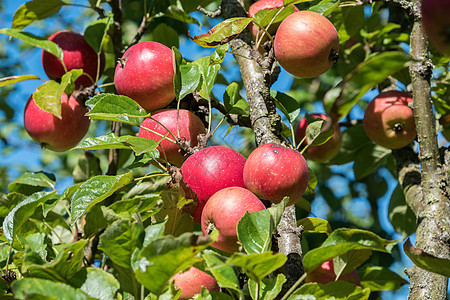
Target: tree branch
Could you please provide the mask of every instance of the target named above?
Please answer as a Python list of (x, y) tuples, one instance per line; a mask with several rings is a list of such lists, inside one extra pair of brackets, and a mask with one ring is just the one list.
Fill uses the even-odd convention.
[[(248, 30), (244, 30), (238, 37), (230, 42), (232, 52), (239, 66), (250, 108), (250, 117), (251, 125), (255, 135), (256, 144), (260, 145), (271, 142), (277, 143), (281, 143), (281, 118), (276, 112), (276, 107), (270, 95), (270, 87), (272, 83), (272, 75), (267, 73), (268, 69), (272, 70), (273, 68), (263, 65), (261, 56), (254, 45)], [(299, 279), (304, 272), (302, 262), (302, 253), (298, 228), (296, 222), (295, 205), (287, 207), (278, 226), (276, 235), (278, 245), (274, 245), (280, 253), (284, 254), (288, 257), (288, 261), (279, 271), (283, 273), (288, 280), (283, 286), (283, 292), (285, 292)], [(223, 0), (221, 5), (224, 18), (241, 17), (246, 15), (242, 1), (236, 0)]]

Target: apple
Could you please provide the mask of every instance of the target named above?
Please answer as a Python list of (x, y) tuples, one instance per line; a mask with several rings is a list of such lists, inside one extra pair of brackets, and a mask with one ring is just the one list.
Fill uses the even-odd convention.
[(280, 203), (285, 196), (290, 198), (288, 205), (291, 205), (298, 201), (304, 193), (308, 185), (309, 173), (307, 164), (302, 154), (296, 150), (288, 148), (278, 144), (273, 143), (269, 143), (260, 146), (253, 151), (249, 156), (244, 166), (243, 176), (245, 187), (260, 198), (276, 203)]
[(180, 299), (189, 299), (198, 294), (201, 293), (202, 287), (203, 286), (209, 291), (214, 291), (219, 292), (220, 288), (215, 278), (208, 274), (192, 266), (190, 269), (184, 272), (180, 272), (173, 276), (171, 280), (173, 280), (177, 289), (181, 289)]
[(64, 92), (61, 97), (61, 119), (48, 112), (41, 109), (37, 106), (31, 95), (26, 104), (24, 112), (24, 125), (25, 129), (31, 137), (45, 148), (59, 152), (65, 151), (77, 145), (86, 134), (89, 128), (90, 120), (85, 114), (89, 111), (86, 107), (78, 102), (73, 96), (68, 97)]
[(205, 235), (209, 235), (214, 229), (218, 229), (218, 239), (210, 245), (225, 252), (235, 252), (239, 250), (237, 234), (237, 224), (246, 212), (253, 212), (266, 209), (264, 205), (251, 191), (241, 187), (229, 187), (220, 190), (210, 197), (206, 203), (201, 216), (201, 224), (202, 230)]
[(174, 86), (173, 82), (174, 76), (174, 67), (172, 50), (166, 46), (160, 43), (151, 41), (146, 41), (134, 45), (127, 50), (117, 64), (115, 71), (115, 86), (118, 93), (129, 97), (136, 101), (141, 107), (147, 111), (154, 111), (166, 107), (175, 97)]
[(246, 160), (244, 156), (235, 150), (222, 146), (211, 146), (202, 149), (189, 156), (182, 165), (180, 169), (183, 177), (183, 181), (189, 185), (192, 191), (196, 193), (198, 200), (198, 204), (193, 216), (195, 222), (200, 224), (201, 220), (202, 209), (208, 200), (214, 193), (227, 187), (244, 187), (243, 173), (244, 165)]
[[(162, 139), (158, 148), (161, 160), (166, 157), (168, 162), (178, 167), (180, 167), (186, 158), (180, 151), (181, 147), (175, 143), (177, 137), (179, 137), (191, 142), (191, 146), (195, 147), (198, 143), (197, 136), (200, 134), (205, 134), (206, 132), (205, 128), (201, 120), (194, 114), (188, 110), (180, 109), (177, 114), (177, 109), (168, 109), (155, 112), (151, 116), (151, 118), (147, 118), (143, 121), (139, 130), (139, 136), (148, 139), (158, 141)], [(163, 138), (168, 132), (172, 133), (167, 136), (168, 140)], [(177, 129), (177, 115), (178, 117), (178, 132)]]
[(423, 27), (430, 41), (438, 50), (444, 54), (450, 55), (450, 20), (448, 16), (448, 12), (450, 11), (450, 0), (421, 0), (421, 7), (422, 19)]
[(389, 91), (381, 93), (369, 102), (364, 114), (363, 125), (366, 133), (369, 138), (377, 144), (390, 149), (398, 149), (406, 146), (414, 140), (417, 134), (415, 124), (413, 112), (409, 105), (414, 100), (408, 93), (400, 91)]
[(440, 125), (441, 123), (442, 128), (441, 132), (447, 141), (450, 141), (450, 114), (446, 114), (448, 115), (441, 116), (439, 120)]
[[(251, 5), (249, 8), (248, 13), (248, 17), (251, 18), (260, 10), (269, 9), (279, 8), (284, 6), (284, 1), (282, 0), (259, 0)], [(255, 24), (251, 23), (250, 22), (249, 29), (254, 39), (257, 35), (260, 29)], [(276, 31), (280, 23), (272, 23), (272, 24), (269, 28), (269, 33), (273, 35)], [(297, 7), (293, 4), (294, 11), (299, 11)]]
[[(316, 282), (321, 284), (325, 284), (331, 282), (336, 281), (336, 275), (334, 269), (333, 259), (330, 260), (323, 263), (323, 264), (312, 271), (306, 276), (305, 280), (307, 283), (312, 282)], [(353, 283), (356, 285), (360, 285), (360, 279), (357, 270), (354, 270), (346, 274), (342, 274), (337, 280), (345, 281)]]
[[(68, 71), (75, 69), (83, 69), (84, 73), (88, 74), (91, 78), (86, 75), (82, 75), (74, 82), (77, 89), (81, 87), (89, 87), (95, 83), (90, 79), (96, 80), (98, 64), (98, 55), (94, 50), (87, 42), (83, 36), (77, 33), (69, 31), (58, 31), (47, 39), (57, 44), (63, 50), (63, 61)], [(41, 59), (44, 70), (47, 75), (51, 80), (60, 81), (62, 76), (66, 73), (61, 62), (57, 57), (43, 50)], [(105, 55), (101, 51), (100, 58), (99, 78), (101, 76), (105, 67)]]
[[(336, 123), (334, 126), (334, 134), (328, 141), (321, 145), (309, 145), (305, 153), (305, 157), (313, 161), (320, 162), (325, 162), (329, 161), (335, 157), (339, 152), (342, 142), (342, 136), (339, 124)], [(309, 125), (305, 117), (300, 122), (296, 130), (295, 137), (297, 143), (301, 142), (306, 135), (306, 129)], [(319, 118), (325, 120), (328, 118), (325, 114), (309, 114), (313, 118)], [(305, 138), (305, 147), (307, 143)]]
[(297, 77), (310, 78), (318, 76), (330, 69), (337, 60), (339, 47), (339, 38), (336, 29), (328, 19), (318, 13), (311, 11), (299, 11), (291, 14), (282, 21), (277, 31), (274, 42), (275, 57), (281, 66), (289, 73)]

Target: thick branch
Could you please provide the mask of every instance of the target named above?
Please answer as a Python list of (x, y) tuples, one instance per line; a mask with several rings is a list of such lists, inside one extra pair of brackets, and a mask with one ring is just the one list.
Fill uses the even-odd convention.
[[(261, 58), (258, 52), (252, 44), (252, 40), (249, 32), (246, 29), (240, 36), (230, 42), (231, 48), (235, 58), (239, 66), (246, 91), (247, 99), (250, 106), (250, 117), (251, 125), (255, 135), (256, 144), (260, 145), (271, 142), (280, 143), (281, 121), (280, 117), (276, 112), (276, 108), (274, 103), (270, 96), (271, 75), (267, 73), (268, 66), (262, 67)], [(304, 273), (302, 263), (302, 254), (298, 229), (296, 223), (295, 206), (290, 206), (285, 211), (277, 230), (278, 251), (288, 256), (288, 261), (280, 271), (284, 274), (289, 281), (282, 287), (285, 291), (290, 288), (297, 279)], [(240, 0), (223, 0), (221, 5), (224, 18), (238, 17), (247, 15)]]
[[(412, 56), (416, 62), (410, 66), (410, 74), (412, 81), (414, 114), (420, 147), (419, 156), (421, 167), (421, 187), (423, 198), (418, 196), (410, 206), (416, 209), (418, 220), (418, 228), (416, 234), (416, 246), (429, 254), (442, 258), (450, 259), (450, 234), (448, 230), (450, 226), (450, 203), (444, 188), (446, 177), (440, 163), (435, 121), (433, 112), (430, 92), (431, 64), (428, 60), (427, 53), (427, 42), (423, 27), (417, 14), (412, 14), (412, 29), (410, 47)], [(447, 278), (424, 270), (414, 266), (408, 273), (411, 282), (409, 294), (409, 299), (445, 299), (447, 290)], [(415, 0), (410, 3), (414, 5), (413, 12), (419, 12), (420, 0)]]

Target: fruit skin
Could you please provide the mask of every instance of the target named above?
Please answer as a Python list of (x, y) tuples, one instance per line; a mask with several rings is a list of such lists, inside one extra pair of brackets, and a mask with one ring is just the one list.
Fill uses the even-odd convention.
[(239, 247), (237, 235), (237, 224), (246, 212), (253, 212), (265, 209), (264, 204), (250, 191), (241, 187), (228, 187), (217, 192), (209, 198), (203, 210), (201, 218), (201, 225), (203, 233), (206, 235), (210, 234), (211, 226), (216, 228), (219, 232), (218, 239), (211, 245), (214, 247), (223, 251), (230, 252), (235, 252), (239, 250)]
[(307, 164), (302, 154), (296, 150), (292, 149), (273, 143), (269, 143), (260, 146), (253, 151), (249, 156), (245, 164), (243, 174), (245, 187), (260, 198), (268, 200), (275, 203), (280, 203), (285, 196), (290, 197), (288, 205), (291, 205), (298, 201), (304, 193), (307, 187), (309, 178), (309, 173)]
[[(139, 137), (157, 141), (161, 140), (163, 136), (167, 134), (168, 130), (177, 138), (177, 109), (169, 109), (155, 112), (151, 116), (151, 118), (146, 118), (142, 123), (139, 132)], [(178, 121), (179, 137), (191, 142), (191, 146), (195, 146), (198, 145), (197, 135), (201, 134), (207, 133), (201, 120), (194, 114), (188, 110), (180, 109), (178, 115)], [(176, 166), (180, 167), (186, 158), (180, 152), (181, 147), (178, 145), (164, 138), (160, 143), (158, 150), (160, 153), (160, 158), (164, 159), (164, 152), (168, 162)], [(167, 137), (174, 141), (174, 138), (170, 133)], [(154, 131), (154, 132), (149, 131), (143, 128), (144, 127)], [(160, 135), (153, 133), (156, 132), (160, 134)]]
[(181, 289), (182, 291), (179, 299), (190, 299), (195, 295), (201, 293), (202, 287), (203, 286), (209, 291), (214, 291), (219, 292), (220, 288), (215, 278), (208, 274), (192, 266), (190, 269), (184, 272), (180, 272), (173, 276), (171, 280), (173, 280), (177, 289)]
[[(69, 31), (59, 31), (50, 36), (48, 40), (52, 41), (57, 44), (63, 51), (63, 61), (68, 71), (75, 69), (81, 69), (95, 80), (97, 75), (98, 55), (87, 42), (83, 36), (77, 33)], [(44, 70), (47, 75), (51, 80), (60, 81), (61, 78), (65, 73), (63, 66), (57, 57), (43, 50), (41, 59)], [(75, 85), (78, 90), (81, 86), (86, 87), (93, 85), (92, 80), (87, 75), (82, 75), (75, 81)], [(105, 67), (105, 56), (103, 50), (100, 55), (100, 60), (99, 79), (103, 72)]]
[[(266, 9), (270, 9), (279, 8), (285, 5), (283, 0), (259, 0), (251, 5), (249, 8), (248, 13), (248, 17), (253, 17), (258, 11)], [(257, 38), (256, 37), (260, 28), (252, 23), (250, 23), (249, 27), (248, 27), (251, 33), (253, 38)], [(269, 28), (269, 33), (273, 35), (276, 31), (280, 24), (281, 23), (273, 23)], [(294, 11), (299, 11), (298, 9), (295, 5), (291, 5), (294, 7)]]
[(117, 65), (115, 71), (115, 86), (119, 94), (127, 96), (136, 101), (141, 107), (147, 111), (154, 111), (166, 107), (175, 97), (173, 81), (174, 77), (174, 71), (172, 50), (161, 43), (150, 41), (146, 41), (134, 45), (126, 51)]
[[(334, 269), (333, 259), (325, 262), (320, 266), (315, 269), (306, 276), (305, 280), (307, 283), (312, 282), (316, 282), (321, 284), (325, 284), (336, 280), (336, 277)], [(346, 274), (341, 274), (338, 280), (341, 281), (345, 281), (353, 283), (360, 286), (360, 279), (357, 270), (354, 270)]]
[(85, 114), (89, 111), (86, 107), (78, 102), (73, 96), (68, 97), (64, 92), (61, 97), (61, 119), (39, 108), (31, 95), (26, 104), (24, 114), (24, 126), (29, 135), (36, 141), (46, 148), (58, 152), (62, 152), (70, 149), (77, 145), (86, 134), (89, 128), (90, 120)]
[(409, 94), (399, 91), (389, 91), (381, 93), (372, 100), (368, 105), (364, 113), (363, 124), (365, 131), (368, 137), (377, 144), (390, 149), (398, 149), (406, 146), (414, 140), (417, 134), (412, 109), (407, 105), (413, 101)]
[(448, 16), (450, 9), (450, 0), (422, 0), (421, 4), (422, 22), (425, 31), (431, 43), (441, 52), (446, 55), (450, 55), (450, 20)]
[(312, 11), (299, 11), (291, 14), (282, 21), (276, 33), (274, 44), (275, 55), (280, 65), (289, 73), (297, 77), (310, 78), (318, 76), (330, 69), (337, 59), (339, 47), (339, 38), (336, 29), (328, 19), (317, 13)]
[[(334, 134), (328, 141), (321, 145), (314, 145), (308, 147), (305, 153), (305, 157), (313, 161), (320, 162), (325, 162), (329, 161), (335, 157), (339, 152), (342, 142), (342, 135), (339, 124), (336, 123), (334, 126)], [(306, 129), (308, 125), (306, 118), (303, 118), (300, 122), (297, 128), (295, 135), (297, 144), (302, 141), (306, 134)], [(309, 114), (313, 118), (319, 118), (325, 121), (328, 117), (324, 114)]]
[(185, 160), (180, 169), (183, 176), (183, 181), (189, 185), (192, 190), (196, 193), (198, 200), (198, 204), (193, 216), (195, 222), (200, 224), (201, 220), (202, 209), (208, 200), (214, 193), (227, 187), (244, 187), (243, 171), (246, 160), (244, 156), (235, 150), (222, 146), (211, 146), (202, 149), (196, 152)]

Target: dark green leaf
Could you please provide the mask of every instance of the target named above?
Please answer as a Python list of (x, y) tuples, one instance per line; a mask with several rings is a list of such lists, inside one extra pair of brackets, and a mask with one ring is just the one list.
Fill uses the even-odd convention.
[(12, 289), (15, 299), (53, 299), (76, 300), (88, 300), (89, 296), (82, 291), (74, 288), (64, 283), (48, 280), (36, 278), (22, 278), (24, 279), (17, 280), (13, 282)]
[(280, 109), (290, 122), (292, 122), (297, 118), (300, 113), (301, 107), (301, 102), (293, 97), (290, 96), (284, 93), (275, 91), (271, 91), (271, 96), (274, 98), (276, 106)]
[[(4, 28), (5, 29), (0, 29), (0, 33), (10, 35), (8, 36), (14, 37), (34, 47), (38, 47), (54, 55), (62, 61), (63, 59), (63, 54), (62, 50), (58, 45), (53, 42), (41, 37), (36, 36), (30, 33), (24, 32), (20, 30), (16, 29), (12, 29)], [(45, 1), (38, 1), (40, 2), (46, 2)]]
[(368, 259), (369, 259), (372, 254), (372, 249), (361, 249), (359, 250), (355, 250), (349, 251), (341, 255), (334, 258), (333, 259), (334, 272), (337, 279), (342, 275), (350, 273), (358, 267)]
[[(251, 280), (248, 282), (250, 294), (252, 297), (252, 299), (257, 299), (256, 295), (260, 295), (258, 299), (265, 300), (269, 300), (276, 299), (276, 296), (281, 292), (283, 284), (286, 282), (286, 277), (282, 274), (278, 274), (276, 278), (263, 278), (258, 287), (257, 283), (255, 281)], [(259, 291), (258, 289), (259, 286)]]
[(19, 193), (13, 192), (15, 193), (4, 194), (0, 194), (0, 217), (4, 217), (18, 204), (26, 198), (26, 195)]
[[(159, 211), (159, 206), (156, 205), (161, 201), (160, 195), (156, 194), (147, 194), (127, 199), (123, 199), (115, 202), (108, 207), (112, 210), (119, 216), (123, 218), (130, 218), (136, 213), (141, 213), (152, 212), (152, 215)], [(146, 215), (147, 219), (150, 215)]]
[(171, 18), (185, 23), (190, 23), (195, 24), (201, 26), (201, 22), (200, 24), (196, 19), (192, 17), (185, 11), (181, 9), (174, 5), (170, 5), (167, 9), (165, 13), (158, 16)]
[(88, 25), (84, 33), (84, 36), (89, 45), (93, 48), (96, 53), (100, 54), (102, 50), (102, 46), (105, 42), (106, 37), (110, 26), (113, 20), (112, 15), (109, 15), (108, 17), (98, 20)]
[(288, 299), (290, 300), (313, 299), (323, 300), (327, 299), (340, 300), (363, 300), (368, 299), (370, 293), (370, 289), (364, 289), (351, 283), (343, 281), (335, 281), (326, 284), (310, 283), (305, 284), (294, 292)]
[(103, 175), (94, 177), (83, 183), (73, 196), (71, 203), (71, 209), (72, 213), (71, 220), (73, 223), (94, 205), (102, 201), (124, 186), (131, 182), (134, 179), (131, 171), (125, 174), (113, 176)]
[(52, 173), (38, 172), (25, 172), (18, 177), (12, 182), (8, 185), (8, 189), (10, 193), (16, 192), (21, 194), (30, 195), (35, 192), (40, 191), (47, 188), (54, 189), (55, 181), (55, 177)]
[(33, 0), (21, 5), (15, 12), (13, 17), (12, 28), (15, 29), (22, 29), (29, 25), (35, 21), (44, 19), (58, 12), (62, 6), (66, 5), (66, 3), (62, 1), (58, 0)]
[(86, 151), (78, 160), (77, 164), (74, 169), (72, 174), (73, 176), (74, 183), (83, 182), (95, 176), (103, 174), (100, 165), (100, 160), (90, 152)]
[(243, 254), (233, 254), (227, 262), (228, 264), (237, 266), (243, 268), (248, 277), (256, 282), (260, 282), (262, 279), (282, 266), (283, 266), (287, 259), (286, 255), (279, 253), (266, 252), (262, 253), (254, 253), (245, 255)]
[(364, 288), (370, 288), (371, 291), (390, 290), (395, 290), (408, 282), (397, 274), (385, 267), (379, 266), (365, 268), (362, 272), (358, 272), (361, 280), (361, 286)]
[(386, 162), (385, 161), (391, 153), (391, 150), (375, 144), (372, 143), (364, 145), (360, 150), (358, 150), (354, 158), (354, 163), (353, 168), (356, 181), (359, 180), (367, 176), (373, 172)]
[(106, 272), (99, 268), (88, 267), (84, 268), (77, 273), (71, 281), (71, 285), (81, 290), (91, 297), (96, 299), (107, 300), (114, 299), (117, 291), (120, 287), (120, 285), (116, 278), (110, 273)]
[(226, 263), (227, 258), (222, 256), (214, 251), (209, 250), (205, 250), (202, 256), (205, 260), (206, 264), (213, 276), (217, 281), (220, 287), (233, 290), (239, 292), (237, 293), (242, 293), (240, 286), (238, 277), (233, 267)]
[(249, 109), (249, 105), (247, 101), (241, 97), (239, 92), (240, 88), (236, 82), (233, 82), (229, 85), (228, 85), (223, 95), (223, 101), (228, 114), (236, 114), (241, 115), (248, 116), (250, 112)]
[(427, 253), (420, 249), (413, 246), (408, 238), (403, 245), (403, 249), (405, 253), (413, 262), (417, 266), (425, 270), (442, 275), (446, 277), (450, 277), (450, 260), (436, 257)]
[(166, 236), (155, 240), (145, 247), (141, 249), (137, 255), (133, 256), (132, 263), (132, 267), (135, 272), (137, 280), (147, 288), (151, 292), (157, 295), (162, 294), (166, 288), (170, 279), (178, 272), (189, 268), (195, 263), (202, 260), (197, 254), (210, 245), (211, 240), (204, 236), (198, 236), (192, 233), (186, 233), (178, 237)]
[(208, 31), (208, 33), (190, 37), (194, 42), (203, 47), (214, 47), (225, 44), (229, 42), (233, 39), (237, 37), (247, 26), (252, 20), (251, 18), (238, 17), (234, 18), (231, 18), (221, 22)]
[(14, 75), (16, 76), (3, 77), (5, 78), (0, 78), (0, 87), (6, 86), (12, 84), (23, 81), (35, 79), (40, 79), (38, 76), (34, 75)]
[(400, 185), (397, 185), (396, 189), (392, 193), (388, 208), (388, 216), (389, 220), (394, 228), (396, 232), (401, 234), (403, 239), (412, 234), (416, 231), (417, 226), (416, 217), (412, 210), (406, 202), (404, 194), (402, 189)]

